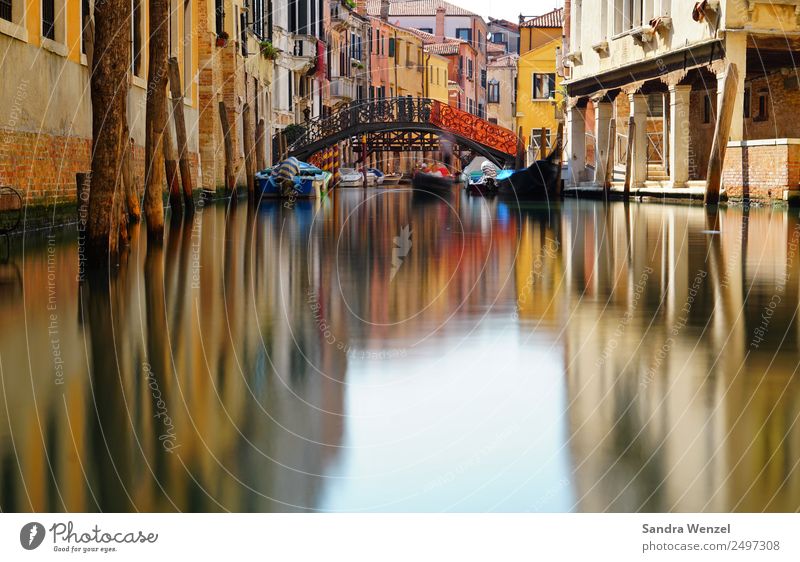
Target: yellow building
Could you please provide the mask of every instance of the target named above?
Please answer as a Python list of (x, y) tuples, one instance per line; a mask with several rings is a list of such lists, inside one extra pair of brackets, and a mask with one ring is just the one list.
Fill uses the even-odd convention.
[(393, 25), (393, 34), (389, 38), (389, 56), (395, 51), (394, 68), (390, 68), (389, 72), (395, 75), (388, 77), (397, 85), (396, 96), (404, 96), (423, 97), (425, 67), (423, 59), (423, 42), (416, 34), (411, 31)]
[(543, 128), (549, 148), (554, 144), (556, 130), (560, 117), (558, 107), (562, 97), (557, 93), (560, 87), (560, 80), (556, 68), (557, 53), (561, 46), (562, 8), (547, 13), (520, 24), (520, 44), (521, 52), (518, 64), (516, 129), (521, 130), (528, 152), (529, 159), (538, 157)]
[(425, 67), (426, 71), (424, 96), (433, 99), (437, 100), (445, 104), (449, 103), (448, 86), (448, 59), (442, 56), (429, 52), (425, 52)]
[[(89, 171), (91, 156), (92, 114), (89, 87), (89, 70), (86, 45), (89, 36), (84, 36), (82, 22), (92, 16), (92, 3), (75, 0), (15, 1), (0, 3), (0, 72), (4, 78), (0, 82), (0, 120), (4, 129), (0, 143), (12, 149), (0, 152), (0, 184), (15, 187), (32, 203), (50, 204), (76, 200), (76, 173)], [(199, 95), (196, 79), (198, 64), (197, 37), (198, 5), (196, 0), (172, 0), (173, 11), (170, 20), (170, 54), (178, 59), (186, 95), (184, 100), (189, 149), (195, 186), (200, 184), (197, 176)], [(148, 3), (143, 0), (133, 0), (131, 17), (131, 48), (130, 89), (128, 93), (128, 121), (134, 143), (135, 175), (140, 179), (144, 173), (145, 107), (147, 88), (147, 71)]]

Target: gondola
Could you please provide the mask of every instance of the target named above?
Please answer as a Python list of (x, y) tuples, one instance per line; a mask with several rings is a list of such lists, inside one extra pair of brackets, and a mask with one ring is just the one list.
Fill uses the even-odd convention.
[(433, 174), (417, 171), (412, 178), (412, 186), (415, 193), (439, 195), (448, 195), (452, 192), (452, 188), (454, 184), (454, 179), (449, 176), (444, 176), (437, 174)]
[(527, 168), (513, 172), (503, 179), (498, 181), (497, 195), (509, 199), (533, 201), (553, 200), (558, 194), (559, 171), (560, 163), (556, 161), (556, 151), (554, 151), (546, 158), (535, 162)]

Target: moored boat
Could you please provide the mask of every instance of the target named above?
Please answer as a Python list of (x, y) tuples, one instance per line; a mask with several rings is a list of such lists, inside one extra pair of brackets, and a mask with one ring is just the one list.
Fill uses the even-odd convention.
[(440, 195), (445, 194), (451, 194), (454, 181), (453, 176), (444, 176), (440, 174), (417, 171), (412, 178), (412, 186), (416, 192), (421, 192)]
[(304, 198), (316, 198), (327, 189), (327, 185), (330, 178), (329, 174), (314, 166), (305, 162), (298, 162), (298, 174), (293, 177), (293, 192), (282, 192), (279, 183), (273, 173), (273, 168), (269, 167), (256, 173), (255, 177), (257, 189), (262, 198), (285, 198), (289, 197)]
[(521, 200), (552, 200), (556, 195), (558, 191), (557, 187), (560, 163), (555, 162), (555, 151), (545, 159), (537, 161), (527, 168), (510, 173), (508, 177), (501, 180), (498, 173), (498, 186), (497, 193), (501, 196)]
[[(364, 176), (362, 171), (351, 168), (342, 167), (339, 171), (340, 176), (339, 187), (364, 187)], [(367, 186), (375, 186), (377, 183), (377, 175), (368, 168), (367, 171)]]
[[(375, 177), (374, 183), (377, 185), (382, 185), (384, 181), (385, 175), (382, 171), (376, 168), (370, 168), (367, 168), (368, 172)], [(368, 180), (369, 182), (369, 177)]]
[(402, 179), (402, 173), (386, 173), (383, 177), (382, 185), (386, 186), (389, 185), (398, 185)]

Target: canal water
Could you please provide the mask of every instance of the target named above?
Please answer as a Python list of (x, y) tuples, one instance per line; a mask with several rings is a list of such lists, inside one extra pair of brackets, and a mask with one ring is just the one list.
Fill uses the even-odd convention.
[(550, 208), (455, 196), (450, 200), (418, 200), (405, 189), (362, 191), (354, 188), (318, 202), (264, 203), (257, 211), (209, 203), (187, 224), (169, 224), (163, 246), (148, 248), (143, 231), (136, 232), (123, 264), (99, 275), (81, 273), (81, 243), (74, 228), (30, 233), (13, 241), (0, 266), (0, 508), (5, 511), (791, 511), (800, 508), (797, 302), (800, 285), (799, 224), (796, 211), (732, 207), (710, 214), (698, 206), (570, 201)]

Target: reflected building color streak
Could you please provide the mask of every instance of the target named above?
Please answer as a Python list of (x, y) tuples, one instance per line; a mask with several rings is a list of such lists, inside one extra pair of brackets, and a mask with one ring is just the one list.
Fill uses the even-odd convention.
[[(421, 201), (402, 189), (340, 191), (321, 201), (265, 202), (256, 210), (209, 204), (190, 223), (170, 225), (163, 247), (152, 247), (134, 230), (131, 248), (113, 275), (76, 282), (78, 256), (73, 232), (61, 232), (52, 240), (32, 233), (0, 268), (0, 356), (2, 371), (0, 421), (0, 507), (4, 511), (305, 511), (310, 510), (497, 511), (725, 511), (796, 510), (800, 505), (797, 365), (800, 335), (796, 313), (800, 275), (800, 222), (780, 210), (727, 208), (711, 214), (700, 208), (567, 202), (550, 208), (454, 195), (450, 200)], [(411, 234), (398, 266), (395, 240), (405, 230)]]

